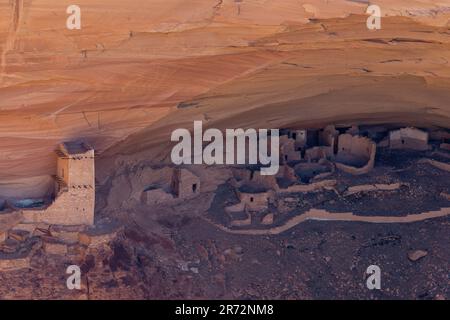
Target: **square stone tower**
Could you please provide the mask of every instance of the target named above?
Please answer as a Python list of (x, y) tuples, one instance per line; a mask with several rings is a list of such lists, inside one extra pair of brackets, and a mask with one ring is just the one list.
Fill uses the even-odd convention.
[(76, 141), (62, 143), (56, 151), (57, 157), (57, 173), (55, 177), (56, 184), (55, 193), (56, 198), (45, 214), (45, 221), (56, 224), (65, 225), (92, 225), (94, 221), (95, 195), (95, 173), (94, 148), (83, 142)]
[(82, 186), (90, 186), (94, 187), (95, 183), (94, 154), (94, 148), (83, 142), (66, 142), (61, 144), (58, 151), (56, 152), (58, 156), (57, 165), (57, 176), (70, 188)]
[(179, 168), (175, 168), (173, 174), (171, 184), (171, 190), (175, 197), (183, 199), (188, 199), (194, 197), (200, 193), (200, 179), (195, 175), (191, 172), (186, 169)]
[(51, 204), (42, 208), (21, 209), (24, 223), (43, 223), (57, 225), (94, 225), (95, 195), (95, 172), (94, 149), (87, 144), (82, 142), (67, 142), (59, 145), (59, 149), (55, 151), (57, 155), (57, 171), (55, 177), (55, 198)]

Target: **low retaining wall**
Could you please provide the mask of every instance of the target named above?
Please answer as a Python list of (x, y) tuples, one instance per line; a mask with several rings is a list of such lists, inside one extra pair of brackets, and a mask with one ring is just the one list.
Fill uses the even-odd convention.
[(374, 167), (375, 162), (376, 148), (376, 144), (372, 142), (370, 157), (367, 163), (367, 164), (360, 168), (347, 165), (337, 162), (335, 164), (338, 169), (350, 174), (355, 175), (360, 175), (369, 173)]
[(291, 186), (286, 189), (281, 189), (276, 193), (278, 194), (291, 193), (302, 193), (318, 191), (318, 190), (330, 188), (334, 187), (336, 184), (336, 180), (324, 180), (322, 181), (315, 182), (305, 185), (295, 185)]
[(311, 209), (305, 213), (294, 217), (289, 220), (284, 224), (280, 226), (267, 229), (259, 229), (253, 230), (249, 229), (245, 230), (236, 230), (225, 227), (221, 225), (218, 225), (205, 218), (204, 219), (218, 228), (223, 231), (234, 234), (251, 235), (275, 235), (286, 231), (305, 221), (310, 220), (333, 221), (347, 221), (356, 222), (379, 223), (411, 223), (450, 215), (450, 206), (436, 211), (430, 211), (419, 214), (412, 214), (404, 216), (361, 216), (355, 215), (351, 212), (343, 213), (332, 213), (325, 210), (317, 209)]
[(56, 198), (54, 202), (47, 207), (39, 209), (24, 209), (20, 210), (24, 218), (23, 222), (28, 223), (42, 223), (61, 225), (94, 225), (94, 191), (89, 188), (77, 188), (73, 193), (71, 190), (62, 193)]
[(402, 186), (407, 186), (410, 184), (402, 183), (394, 183), (392, 184), (378, 184), (358, 185), (349, 187), (344, 193), (344, 196), (348, 196), (354, 194), (356, 194), (362, 192), (383, 191), (391, 191), (399, 189)]
[(422, 159), (418, 162), (421, 163), (426, 163), (431, 165), (437, 168), (445, 171), (450, 172), (450, 164), (449, 164), (442, 162), (430, 159)]

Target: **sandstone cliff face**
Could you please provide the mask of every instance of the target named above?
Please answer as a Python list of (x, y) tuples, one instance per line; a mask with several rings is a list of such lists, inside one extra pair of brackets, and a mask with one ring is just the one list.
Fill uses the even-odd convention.
[(0, 0), (0, 196), (32, 196), (47, 191), (49, 175), (54, 173), (56, 162), (52, 152), (60, 141), (84, 137), (103, 155), (100, 162), (106, 169), (99, 168), (99, 179), (105, 178), (116, 154), (133, 154), (168, 142), (171, 130), (180, 127), (190, 127), (193, 119), (201, 119), (218, 128), (247, 126), (278, 127), (292, 124), (315, 125), (338, 121), (385, 122), (407, 122), (411, 124), (449, 127), (450, 107), (449, 61), (450, 57), (449, 2), (435, 0), (379, 0), (383, 16), (381, 30), (371, 31), (366, 28), (366, 1), (358, 1), (230, 0), (189, 0), (118, 1), (82, 0), (76, 2), (82, 9), (82, 30), (68, 30), (66, 9), (72, 1), (38, 0)]

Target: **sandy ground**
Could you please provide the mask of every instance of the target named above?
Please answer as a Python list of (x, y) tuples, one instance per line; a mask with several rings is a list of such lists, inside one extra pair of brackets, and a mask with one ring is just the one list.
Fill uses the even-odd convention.
[[(108, 247), (88, 254), (81, 265), (83, 273), (82, 290), (67, 290), (65, 269), (74, 262), (63, 258), (47, 257), (38, 251), (32, 261), (33, 268), (0, 274), (2, 285), (0, 292), (1, 298), (45, 299), (255, 299), (448, 299), (450, 295), (449, 270), (450, 253), (448, 249), (450, 221), (448, 217), (407, 224), (370, 224), (358, 222), (338, 222), (308, 221), (279, 235), (265, 236), (232, 235), (221, 231), (201, 219), (177, 220), (167, 216), (164, 225), (171, 224), (170, 235), (162, 236), (146, 231), (133, 223), (128, 226), (124, 234)], [(368, 290), (366, 286), (366, 269), (374, 264), (381, 268), (381, 290)], [(424, 249), (426, 256), (417, 261), (408, 260), (408, 253)]]

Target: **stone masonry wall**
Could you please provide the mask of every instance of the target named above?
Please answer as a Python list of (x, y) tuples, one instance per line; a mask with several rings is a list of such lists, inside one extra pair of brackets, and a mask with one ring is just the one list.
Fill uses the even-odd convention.
[(89, 188), (79, 187), (71, 188), (69, 190), (60, 194), (51, 205), (44, 209), (26, 209), (21, 211), (24, 217), (24, 223), (43, 223), (61, 225), (94, 225), (95, 188)]
[(80, 159), (69, 159), (69, 176), (70, 174), (69, 182), (68, 186), (82, 186), (86, 185), (95, 186), (95, 181), (94, 160), (89, 158), (84, 158)]

